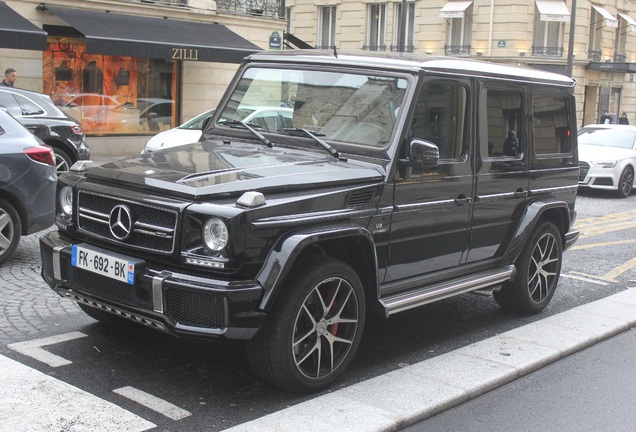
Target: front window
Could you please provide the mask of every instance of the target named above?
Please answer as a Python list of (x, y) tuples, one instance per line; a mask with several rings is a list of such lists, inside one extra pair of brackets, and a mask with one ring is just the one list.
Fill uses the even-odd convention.
[(386, 4), (370, 4), (368, 7), (367, 36), (367, 43), (364, 47), (365, 50), (376, 51), (382, 51), (386, 50), (385, 38), (386, 26)]
[(336, 6), (321, 6), (319, 9), (319, 16), (318, 49), (330, 49), (335, 46), (336, 24)]
[(541, 13), (535, 5), (535, 12), (533, 38), (532, 54), (535, 56), (562, 57), (563, 53), (563, 23), (559, 21), (553, 21), (541, 20)]
[(448, 26), (447, 39), (447, 44), (445, 47), (446, 55), (470, 55), (472, 36), (472, 23), (473, 19), (472, 12), (473, 9), (472, 4), (466, 8), (463, 14), (459, 17), (447, 19)]
[(619, 13), (618, 18), (619, 22), (616, 30), (615, 47), (614, 62), (626, 62), (626, 41), (628, 33), (633, 30), (636, 25), (632, 24), (635, 22), (629, 16), (623, 13)]
[[(415, 7), (415, 3), (410, 1), (407, 5), (406, 26), (404, 29), (404, 33), (406, 36), (404, 47), (405, 52), (413, 52), (414, 48), (414, 29)], [(402, 23), (402, 3), (394, 3), (394, 10), (393, 39), (394, 43), (391, 47), (391, 51), (397, 51), (400, 45), (400, 38)]]
[(144, 133), (153, 134), (176, 126), (175, 109), (177, 63), (170, 60), (117, 56), (98, 55), (87, 53), (85, 40), (80, 39), (49, 37), (48, 49), (44, 53), (44, 91), (62, 111), (79, 121), (86, 133), (104, 135), (131, 134)]
[(247, 68), (219, 117), (219, 125), (239, 127), (235, 122), (241, 121), (261, 132), (271, 132), (283, 134), (302, 134), (301, 128), (310, 131), (323, 140), (379, 148), (386, 147), (392, 135), (407, 86), (407, 79), (367, 73), (330, 72), (322, 70), (296, 70), (260, 68)]
[(594, 9), (592, 9), (591, 14), (589, 45), (588, 58), (593, 61), (601, 61), (602, 56), (601, 43), (601, 38), (603, 23), (603, 19), (601, 15)]

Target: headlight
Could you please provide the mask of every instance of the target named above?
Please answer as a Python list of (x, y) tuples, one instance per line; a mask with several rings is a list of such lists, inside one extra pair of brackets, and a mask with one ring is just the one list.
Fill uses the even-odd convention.
[(618, 161), (612, 160), (605, 160), (601, 161), (593, 161), (591, 162), (594, 166), (604, 168), (612, 168), (616, 166), (617, 162)]
[(65, 216), (70, 217), (72, 216), (73, 202), (73, 190), (71, 186), (66, 186), (61, 189), (59, 196), (59, 205), (62, 212)]
[(212, 251), (217, 252), (221, 251), (227, 244), (228, 240), (228, 229), (224, 222), (218, 218), (210, 218), (204, 225), (202, 234), (206, 247)]

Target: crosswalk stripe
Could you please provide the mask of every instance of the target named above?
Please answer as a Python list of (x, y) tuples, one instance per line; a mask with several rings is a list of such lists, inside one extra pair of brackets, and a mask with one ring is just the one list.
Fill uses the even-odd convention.
[(64, 431), (63, 430), (102, 432), (140, 432), (155, 428), (156, 425), (118, 406), (82, 390), (1, 355), (0, 356), (0, 431), (6, 432)]
[(116, 393), (155, 411), (173, 420), (179, 420), (191, 415), (191, 413), (172, 404), (164, 400), (143, 391), (130, 386), (126, 386), (118, 389), (112, 390)]
[(24, 342), (9, 344), (8, 347), (13, 350), (47, 364), (53, 367), (58, 367), (67, 365), (73, 363), (69, 360), (68, 360), (42, 349), (43, 346), (47, 346), (80, 338), (87, 337), (86, 334), (79, 332), (72, 332), (64, 334), (50, 337), (36, 339)]

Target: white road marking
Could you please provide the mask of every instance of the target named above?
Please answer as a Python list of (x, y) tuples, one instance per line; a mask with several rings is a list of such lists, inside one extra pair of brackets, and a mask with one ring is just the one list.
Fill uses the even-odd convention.
[(55, 336), (31, 340), (31, 341), (20, 342), (6, 345), (11, 349), (25, 355), (47, 364), (53, 367), (58, 367), (67, 365), (72, 363), (71, 361), (51, 353), (41, 348), (42, 347), (52, 345), (71, 340), (87, 337), (87, 335), (80, 332), (72, 332)]
[(0, 355), (0, 431), (22, 432), (55, 431), (128, 432), (140, 432), (155, 428), (156, 425), (124, 409), (73, 386), (49, 376), (6, 357)]
[(126, 386), (112, 391), (142, 405), (163, 415), (173, 420), (179, 420), (187, 417), (191, 415), (191, 413), (172, 404), (164, 400), (143, 391), (130, 386)]
[(562, 277), (579, 280), (591, 283), (600, 285), (605, 286), (609, 285), (609, 283), (585, 277), (573, 275), (571, 274), (561, 274), (561, 278)]

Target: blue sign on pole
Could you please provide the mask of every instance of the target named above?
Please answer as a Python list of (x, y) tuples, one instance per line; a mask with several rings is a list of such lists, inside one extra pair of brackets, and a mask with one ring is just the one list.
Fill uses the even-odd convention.
[(282, 44), (280, 35), (277, 31), (273, 31), (275, 32), (272, 32), (269, 38), (269, 47), (275, 49), (281, 49)]

